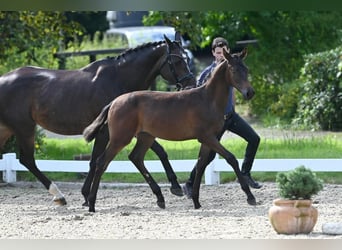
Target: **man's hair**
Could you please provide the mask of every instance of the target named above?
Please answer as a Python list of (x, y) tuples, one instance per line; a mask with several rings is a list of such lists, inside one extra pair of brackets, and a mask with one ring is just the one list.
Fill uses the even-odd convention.
[(222, 47), (227, 46), (225, 47), (229, 48), (229, 45), (227, 40), (222, 37), (217, 37), (213, 40), (212, 45), (212, 50), (213, 50), (217, 47)]

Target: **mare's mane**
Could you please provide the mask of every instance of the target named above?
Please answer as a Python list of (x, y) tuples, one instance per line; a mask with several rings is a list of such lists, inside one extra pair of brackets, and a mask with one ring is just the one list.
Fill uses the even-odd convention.
[(118, 55), (114, 57), (108, 57), (108, 59), (117, 60), (119, 60), (135, 52), (139, 52), (141, 50), (146, 48), (155, 47), (160, 45), (166, 42), (164, 41), (158, 41), (156, 42), (150, 42), (142, 44), (134, 48), (130, 48), (126, 50)]
[(166, 42), (164, 41), (158, 41), (156, 42), (152, 42), (144, 43), (134, 48), (130, 48), (124, 51), (118, 55), (116, 56), (108, 56), (107, 58), (101, 59), (91, 63), (80, 69), (80, 70), (85, 71), (87, 71), (98, 68), (98, 66), (112, 64), (112, 63), (116, 63), (116, 64), (120, 62), (126, 58), (134, 53), (142, 51), (144, 49), (158, 46)]

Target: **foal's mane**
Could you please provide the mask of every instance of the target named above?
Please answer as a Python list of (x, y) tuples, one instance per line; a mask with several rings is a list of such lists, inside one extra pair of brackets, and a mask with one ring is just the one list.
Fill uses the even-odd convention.
[(215, 74), (215, 73), (222, 65), (222, 64), (226, 63), (227, 60), (225, 59), (223, 60), (217, 65), (216, 66), (205, 78), (204, 83), (199, 87), (206, 85), (210, 80), (211, 82), (211, 80)]
[[(223, 59), (209, 74), (205, 79), (204, 84), (200, 85), (202, 86), (209, 82), (217, 70), (218, 71), (222, 66), (222, 64), (224, 64), (228, 62), (228, 65), (230, 65), (228, 60), (227, 59)], [(235, 53), (233, 54), (230, 55), (235, 59), (239, 59), (240, 53)]]

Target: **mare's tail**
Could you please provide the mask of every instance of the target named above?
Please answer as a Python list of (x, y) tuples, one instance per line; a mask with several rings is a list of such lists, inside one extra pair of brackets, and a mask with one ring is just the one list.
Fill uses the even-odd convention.
[(108, 104), (108, 105), (103, 108), (101, 112), (93, 122), (85, 128), (83, 132), (83, 136), (87, 142), (89, 142), (93, 140), (97, 135), (100, 130), (106, 122), (107, 121), (108, 113), (111, 103)]

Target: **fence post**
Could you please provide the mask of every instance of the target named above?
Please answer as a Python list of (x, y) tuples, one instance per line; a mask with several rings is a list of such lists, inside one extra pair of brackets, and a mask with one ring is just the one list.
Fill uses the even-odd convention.
[(58, 59), (58, 69), (63, 70), (66, 68), (66, 57), (62, 55), (58, 56), (56, 56)]
[(218, 161), (219, 157), (217, 153), (214, 159), (207, 167), (205, 171), (205, 184), (208, 185), (219, 185), (220, 183), (220, 173), (217, 171), (215, 171), (215, 164), (217, 164), (217, 159)]
[(16, 172), (17, 171), (13, 170), (14, 163), (15, 165), (17, 160), (16, 158), (16, 154), (14, 153), (8, 153), (3, 155), (3, 158), (5, 166), (5, 170), (3, 176), (3, 181), (7, 183), (17, 182), (16, 181)]

